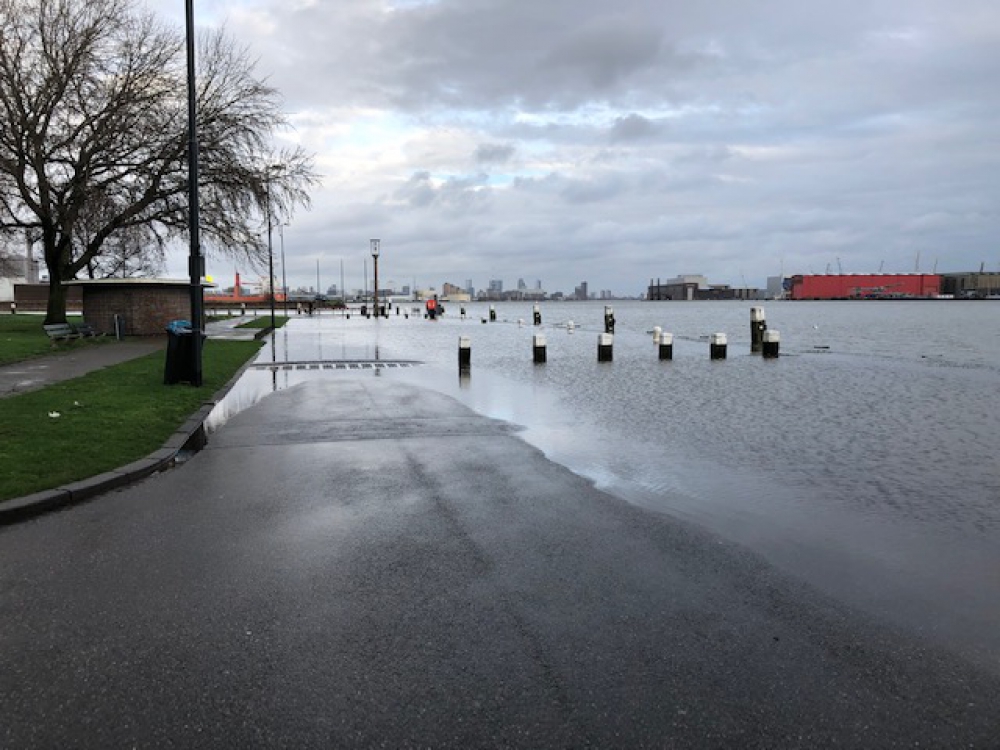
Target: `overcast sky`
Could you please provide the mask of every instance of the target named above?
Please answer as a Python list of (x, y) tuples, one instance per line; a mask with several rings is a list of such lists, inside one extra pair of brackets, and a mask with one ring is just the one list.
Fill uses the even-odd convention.
[[(314, 153), (323, 179), (310, 212), (300, 212), (284, 232), (290, 286), (313, 284), (319, 259), (323, 287), (338, 282), (343, 259), (348, 287), (360, 286), (370, 237), (381, 238), (380, 284), (435, 286), (447, 281), (484, 288), (492, 277), (570, 293), (580, 281), (627, 296), (643, 293), (650, 278), (700, 273), (713, 282), (762, 287), (768, 275), (804, 273), (934, 270), (1000, 269), (1000, 2), (993, 0), (576, 0), (194, 0), (198, 26), (223, 25), (259, 58), (258, 72), (283, 93), (294, 131), (284, 135)], [(217, 282), (231, 284), (232, 262), (209, 263)], [(183, 3), (168, 13), (182, 24)]]

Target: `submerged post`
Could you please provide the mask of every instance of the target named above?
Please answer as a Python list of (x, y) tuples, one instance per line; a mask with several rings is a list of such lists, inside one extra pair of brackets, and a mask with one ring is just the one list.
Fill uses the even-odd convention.
[(660, 337), (663, 329), (659, 326), (655, 326), (653, 329), (653, 341), (654, 345), (658, 345), (660, 341)]
[(533, 337), (533, 360), (535, 364), (541, 364), (547, 362), (546, 341), (544, 334), (535, 334)]
[(768, 330), (763, 333), (762, 352), (764, 358), (777, 358), (779, 355), (780, 341), (780, 333), (776, 330)]
[(659, 333), (659, 340), (658, 344), (659, 350), (659, 360), (672, 360), (673, 338), (672, 333), (667, 332)]
[(467, 371), (471, 369), (471, 341), (470, 337), (464, 336), (459, 337), (458, 360), (460, 371)]
[(761, 352), (763, 340), (763, 335), (767, 328), (766, 323), (764, 309), (760, 307), (752, 307), (751, 312), (751, 353), (757, 353)]
[(533, 324), (536, 326), (540, 326), (542, 322), (540, 307), (536, 302), (533, 307)]
[(722, 359), (726, 359), (727, 351), (727, 338), (725, 333), (715, 333), (710, 336), (710, 358), (713, 360)]
[(613, 334), (609, 333), (601, 333), (598, 337), (598, 362), (609, 362), (613, 360)]
[(604, 319), (605, 329), (605, 333), (610, 334), (614, 334), (615, 321), (612, 306), (605, 306)]
[(496, 322), (496, 313), (495, 306), (491, 304), (489, 310), (489, 318), (490, 322)]

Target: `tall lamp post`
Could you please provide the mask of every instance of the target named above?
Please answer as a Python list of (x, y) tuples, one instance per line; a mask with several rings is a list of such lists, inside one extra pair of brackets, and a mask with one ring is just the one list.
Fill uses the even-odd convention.
[(379, 315), (378, 284), (378, 259), (380, 252), (380, 239), (370, 239), (371, 254), (374, 262), (374, 299), (373, 303), (376, 320), (378, 319)]
[(188, 152), (189, 234), (189, 264), (191, 323), (192, 328), (190, 378), (191, 386), (200, 387), (203, 382), (202, 353), (202, 332), (203, 302), (201, 281), (204, 269), (200, 248), (199, 225), (198, 160), (198, 142), (196, 112), (196, 98), (193, 0), (186, 0), (186, 40), (188, 107)]
[(280, 250), (282, 269), (283, 312), (283, 313), (287, 319), (288, 313), (287, 286), (286, 274), (285, 257), (283, 235), (283, 227), (287, 225), (287, 222), (282, 222), (279, 226)]
[(268, 284), (269, 289), (270, 307), (271, 327), (273, 331), (276, 327), (275, 306), (274, 281), (273, 254), (272, 233), (272, 219), (270, 189), (270, 173), (272, 168), (269, 167), (266, 184), (266, 203), (267, 219), (269, 275)]

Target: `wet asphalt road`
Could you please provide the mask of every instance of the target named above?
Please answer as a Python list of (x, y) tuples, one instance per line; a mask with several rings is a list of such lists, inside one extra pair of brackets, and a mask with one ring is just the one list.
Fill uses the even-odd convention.
[(903, 636), (784, 578), (755, 557), (691, 526), (629, 506), (598, 491), (518, 439), (512, 426), (477, 416), (446, 397), (382, 377), (313, 381), (270, 396), (211, 436), (209, 447), (181, 467), (88, 504), (0, 530), (0, 743), (1, 747), (618, 747), (769, 748), (1000, 747), (1000, 680), (949, 654)]

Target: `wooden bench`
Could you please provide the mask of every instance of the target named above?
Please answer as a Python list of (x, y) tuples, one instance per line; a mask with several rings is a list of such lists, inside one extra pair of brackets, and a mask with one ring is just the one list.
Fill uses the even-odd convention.
[(54, 344), (59, 341), (64, 340), (68, 341), (80, 337), (80, 335), (72, 326), (66, 323), (60, 324), (47, 324), (42, 326), (49, 338)]

